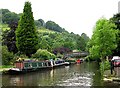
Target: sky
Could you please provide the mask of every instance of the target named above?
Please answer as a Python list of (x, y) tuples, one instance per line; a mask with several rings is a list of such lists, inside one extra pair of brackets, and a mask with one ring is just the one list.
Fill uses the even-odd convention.
[(73, 33), (81, 35), (81, 33), (85, 33), (90, 37), (92, 36), (93, 28), (95, 25), (96, 21), (102, 17), (104, 17), (108, 19), (114, 15), (114, 14), (118, 13), (118, 4), (119, 0), (0, 0), (0, 10), (1, 8), (6, 9), (8, 9), (13, 12), (20, 13), (24, 12), (23, 11), (25, 1), (30, 1), (32, 5), (32, 9), (34, 18), (35, 20), (39, 19), (43, 19), (46, 22), (50, 20), (55, 22), (61, 26), (61, 27), (66, 29), (69, 32), (73, 32)]

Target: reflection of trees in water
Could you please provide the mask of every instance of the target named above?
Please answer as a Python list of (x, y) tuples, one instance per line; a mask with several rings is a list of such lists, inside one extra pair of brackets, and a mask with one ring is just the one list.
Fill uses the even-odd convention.
[[(92, 65), (92, 71), (94, 72), (92, 85), (93, 86), (103, 86), (103, 82), (101, 73), (100, 72), (100, 68), (99, 63)], [(96, 62), (95, 61), (95, 63), (96, 63)], [(93, 87), (93, 88), (94, 88), (95, 87)]]
[(11, 77), (10, 83), (11, 85), (18, 86), (23, 86), (24, 85), (23, 78), (24, 77), (13, 77), (12, 79)]

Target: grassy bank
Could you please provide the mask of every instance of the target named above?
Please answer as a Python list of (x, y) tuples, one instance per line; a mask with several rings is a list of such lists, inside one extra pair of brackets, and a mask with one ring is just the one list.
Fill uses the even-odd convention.
[(0, 65), (0, 69), (5, 68), (12, 68), (14, 66), (10, 65), (2, 65), (1, 67)]
[(0, 72), (6, 71), (13, 67), (12, 65), (4, 65), (0, 66)]

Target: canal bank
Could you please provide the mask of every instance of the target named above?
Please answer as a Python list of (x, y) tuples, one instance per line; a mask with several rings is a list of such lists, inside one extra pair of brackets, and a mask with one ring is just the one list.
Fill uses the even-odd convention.
[(111, 75), (111, 70), (107, 70), (105, 71), (103, 76), (104, 76), (103, 80), (106, 82), (115, 82), (119, 84), (120, 82), (120, 67), (115, 67), (113, 71), (112, 70), (112, 74)]

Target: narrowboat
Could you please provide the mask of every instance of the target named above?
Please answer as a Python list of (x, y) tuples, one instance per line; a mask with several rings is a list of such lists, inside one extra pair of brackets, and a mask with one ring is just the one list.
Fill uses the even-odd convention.
[(35, 71), (42, 69), (52, 69), (52, 68), (65, 65), (65, 61), (63, 60), (55, 60), (57, 61), (52, 60), (40, 61), (29, 60), (27, 61), (16, 61), (14, 64), (14, 68), (9, 69), (8, 72), (10, 74), (24, 73), (28, 72)]
[(65, 62), (69, 62), (69, 64), (75, 64), (76, 63), (76, 59), (72, 58), (67, 58), (65, 61)]

